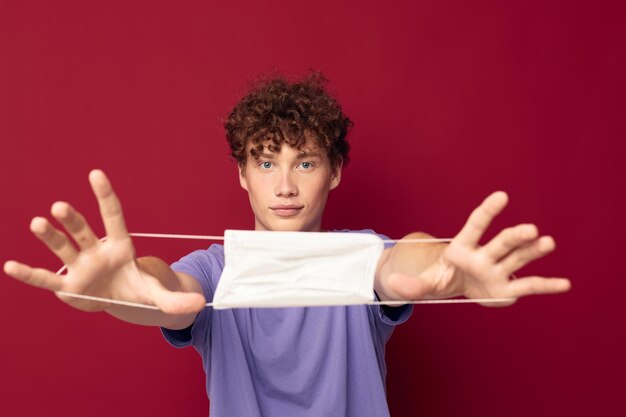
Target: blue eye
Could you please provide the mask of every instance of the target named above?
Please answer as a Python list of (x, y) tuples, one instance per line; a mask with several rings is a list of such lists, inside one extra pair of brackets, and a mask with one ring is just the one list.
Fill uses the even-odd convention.
[(260, 164), (263, 169), (270, 169), (272, 166), (272, 164), (273, 163), (265, 161), (267, 162), (263, 162)]
[(309, 169), (313, 167), (311, 166), (313, 166), (311, 162), (303, 162), (301, 165), (303, 169)]

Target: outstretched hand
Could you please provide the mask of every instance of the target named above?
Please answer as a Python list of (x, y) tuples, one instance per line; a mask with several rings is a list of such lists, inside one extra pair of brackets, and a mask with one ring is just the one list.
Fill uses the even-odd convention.
[[(187, 314), (199, 311), (204, 305), (204, 299), (201, 294), (172, 291), (169, 289), (177, 289), (177, 276), (171, 271), (158, 279), (139, 268), (135, 256), (135, 249), (127, 231), (121, 205), (108, 179), (102, 171), (94, 170), (89, 175), (90, 184), (97, 199), (106, 232), (106, 239), (98, 239), (82, 215), (66, 202), (57, 202), (52, 205), (51, 214), (64, 227), (67, 235), (54, 227), (45, 217), (34, 217), (29, 228), (67, 267), (67, 274), (60, 276), (43, 268), (36, 268), (14, 261), (7, 261), (4, 265), (5, 273), (27, 284), (57, 292), (64, 292), (151, 305), (155, 305), (165, 313), (174, 314)], [(111, 303), (80, 299), (57, 294), (58, 297), (71, 306), (84, 311), (98, 311), (110, 309)], [(73, 239), (75, 245), (69, 240), (68, 235)]]
[[(438, 261), (415, 277), (404, 271), (391, 273), (388, 278), (388, 284), (395, 295), (407, 299), (432, 298), (445, 298), (463, 295), (468, 298), (510, 298), (514, 300), (527, 295), (559, 293), (570, 290), (570, 280), (563, 278), (549, 278), (538, 276), (532, 276), (513, 279), (514, 273), (527, 264), (552, 252), (555, 248), (555, 243), (551, 236), (540, 236), (535, 225), (523, 224), (503, 230), (484, 246), (479, 246), (479, 241), (493, 220), (504, 208), (508, 202), (508, 195), (503, 192), (495, 192), (485, 199), (482, 204), (473, 211), (462, 229), (439, 255)], [(512, 304), (512, 301), (494, 304), (500, 306)], [(413, 246), (412, 251), (418, 250)]]

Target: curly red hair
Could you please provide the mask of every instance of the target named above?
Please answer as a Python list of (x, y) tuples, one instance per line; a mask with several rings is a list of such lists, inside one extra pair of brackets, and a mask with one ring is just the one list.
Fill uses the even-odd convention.
[(308, 76), (293, 83), (281, 76), (256, 80), (248, 92), (235, 106), (225, 123), (226, 135), (231, 151), (231, 156), (244, 168), (248, 152), (256, 160), (265, 147), (271, 152), (279, 152), (283, 143), (300, 150), (309, 137), (326, 153), (332, 166), (336, 167), (340, 164), (346, 165), (349, 161), (349, 146), (346, 137), (353, 124), (351, 120), (344, 115), (340, 105), (325, 89), (327, 78), (319, 72), (311, 72)]

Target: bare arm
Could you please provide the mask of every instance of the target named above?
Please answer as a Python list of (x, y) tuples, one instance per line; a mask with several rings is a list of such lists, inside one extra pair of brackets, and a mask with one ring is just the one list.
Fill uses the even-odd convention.
[(27, 284), (57, 292), (74, 293), (104, 298), (157, 306), (159, 310), (141, 309), (59, 295), (60, 299), (75, 308), (85, 311), (105, 311), (122, 320), (138, 324), (161, 326), (176, 329), (189, 326), (199, 311), (204, 307), (205, 301), (198, 283), (188, 275), (174, 273), (167, 264), (157, 258), (144, 258), (136, 259), (134, 247), (127, 231), (120, 203), (103, 171), (93, 170), (89, 177), (91, 185), (98, 202), (107, 237), (103, 242), (98, 239), (82, 215), (65, 202), (58, 202), (52, 205), (51, 213), (63, 226), (67, 234), (56, 229), (46, 218), (36, 217), (31, 223), (31, 230), (67, 267), (67, 274), (59, 276), (48, 270), (36, 268), (14, 261), (9, 261), (4, 264), (5, 273)]
[[(479, 246), (479, 241), (492, 221), (508, 204), (508, 196), (502, 192), (496, 192), (487, 197), (481, 205), (473, 211), (463, 228), (448, 245), (411, 243), (398, 244), (385, 252), (379, 263), (374, 287), (382, 300), (407, 300), (429, 298), (446, 298), (462, 295), (468, 298), (517, 298), (528, 295), (567, 292), (571, 284), (566, 278), (547, 278), (539, 276), (526, 277), (515, 280), (510, 280), (513, 273), (529, 263), (552, 252), (555, 248), (554, 240), (548, 236), (539, 236), (536, 226), (528, 223), (505, 229), (484, 246)], [(405, 238), (422, 238), (430, 236), (420, 233), (409, 235)]]
[[(413, 277), (418, 277), (425, 271), (437, 262), (447, 245), (446, 243), (429, 243), (425, 244), (409, 243), (397, 244), (390, 248), (385, 249), (378, 264), (375, 282), (375, 290), (381, 300), (400, 300), (407, 299), (402, 291), (396, 291), (390, 280), (395, 280), (395, 275), (400, 274)], [(434, 237), (423, 232), (415, 232), (404, 236), (403, 240), (416, 239), (429, 239)]]

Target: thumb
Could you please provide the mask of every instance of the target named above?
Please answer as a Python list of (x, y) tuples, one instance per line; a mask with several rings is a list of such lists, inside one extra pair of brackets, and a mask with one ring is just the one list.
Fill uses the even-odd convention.
[(412, 300), (425, 298), (432, 293), (434, 289), (432, 285), (424, 280), (417, 277), (407, 275), (400, 273), (391, 273), (388, 278), (388, 285), (393, 294), (399, 298), (399, 300)]
[(203, 295), (195, 292), (185, 292), (171, 291), (167, 289), (158, 281), (153, 281), (150, 290), (155, 305), (166, 314), (184, 314), (197, 313), (205, 307), (206, 301)]

